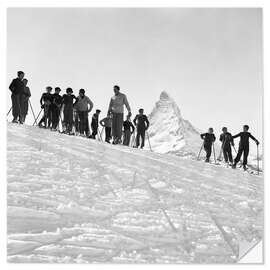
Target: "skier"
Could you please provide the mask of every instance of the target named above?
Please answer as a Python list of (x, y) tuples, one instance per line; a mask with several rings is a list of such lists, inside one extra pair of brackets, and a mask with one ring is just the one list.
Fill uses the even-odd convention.
[(133, 122), (137, 129), (136, 144), (136, 148), (138, 148), (140, 144), (140, 136), (142, 140), (141, 143), (141, 148), (145, 147), (144, 146), (145, 138), (145, 132), (149, 127), (149, 122), (147, 116), (143, 114), (144, 112), (144, 110), (143, 109), (139, 109), (139, 114), (137, 114), (133, 121)]
[(133, 135), (135, 128), (131, 121), (130, 122), (130, 117), (131, 116), (127, 115), (126, 119), (123, 124), (124, 130), (124, 136), (123, 145), (129, 146), (130, 142), (130, 139), (132, 133)]
[(256, 144), (259, 145), (259, 141), (247, 131), (249, 130), (249, 125), (244, 125), (243, 128), (243, 132), (241, 132), (236, 135), (232, 136), (233, 139), (239, 137), (240, 137), (238, 152), (233, 164), (232, 168), (236, 168), (237, 163), (240, 161), (242, 154), (244, 155), (243, 162), (243, 167), (245, 171), (248, 168), (246, 167), (248, 158), (249, 150), (249, 138), (250, 138), (255, 141)]
[(215, 135), (212, 133), (214, 132), (213, 128), (209, 128), (207, 133), (204, 133), (199, 136), (204, 140), (204, 144), (203, 144), (205, 152), (206, 152), (206, 157), (205, 162), (209, 162), (210, 157), (211, 155), (212, 149), (212, 145), (216, 139)]
[(124, 106), (125, 104), (127, 111), (128, 109), (128, 115), (131, 116), (131, 111), (126, 95), (122, 93), (120, 93), (120, 87), (117, 85), (115, 85), (113, 90), (114, 90), (115, 95), (111, 98), (108, 110), (108, 116), (111, 112), (112, 114), (112, 128), (113, 144), (119, 144), (121, 141), (122, 134), (123, 118)]
[[(47, 128), (50, 127), (52, 118), (52, 112), (51, 107), (52, 101), (52, 97), (51, 90), (52, 92), (52, 87), (48, 86), (46, 88), (46, 92), (42, 94), (40, 101), (41, 107), (43, 110), (44, 108), (44, 114), (40, 121), (39, 121), (38, 125), (39, 127), (43, 127)], [(42, 126), (42, 123), (44, 123), (44, 126)]]
[(51, 107), (52, 111), (52, 130), (55, 131), (56, 131), (57, 128), (59, 123), (60, 113), (61, 108), (62, 104), (62, 96), (60, 94), (61, 89), (58, 87), (55, 88), (55, 92), (52, 96), (52, 103)]
[(91, 124), (92, 132), (92, 136), (91, 134), (90, 138), (95, 139), (98, 132), (98, 130), (99, 120), (98, 122), (99, 115), (101, 111), (98, 109), (97, 108), (96, 113), (93, 114)]
[[(12, 92), (11, 96), (12, 104), (12, 110), (13, 118), (12, 122), (15, 123), (23, 123), (22, 118), (20, 106), (20, 99), (24, 89), (24, 82), (23, 84), (24, 72), (22, 71), (18, 71), (17, 74), (17, 78), (13, 79), (9, 87), (10, 91)], [(19, 121), (18, 119), (19, 117)]]
[(224, 158), (226, 163), (230, 162), (230, 165), (232, 165), (233, 161), (232, 154), (231, 145), (234, 146), (234, 142), (231, 133), (230, 134), (227, 130), (227, 127), (223, 127), (222, 130), (223, 133), (220, 136), (220, 140), (222, 143), (222, 150)]
[(89, 130), (88, 113), (91, 112), (91, 111), (93, 107), (93, 103), (90, 99), (90, 98), (85, 95), (85, 91), (84, 89), (80, 89), (79, 92), (79, 96), (78, 96), (74, 105), (74, 107), (77, 111), (79, 122), (79, 127), (80, 135), (84, 135), (84, 132), (87, 137), (88, 137), (90, 132)]
[(75, 95), (72, 94), (73, 92), (72, 88), (67, 88), (66, 90), (66, 94), (63, 95), (62, 100), (62, 105), (64, 117), (64, 122), (63, 120), (64, 128), (65, 129), (63, 132), (68, 134), (71, 135), (73, 123), (73, 108), (74, 102), (76, 99)]
[(21, 116), (21, 122), (24, 123), (25, 121), (26, 116), (28, 113), (28, 107), (29, 99), (31, 96), (30, 88), (27, 85), (28, 81), (27, 79), (23, 79), (24, 87), (20, 100)]
[(105, 142), (110, 143), (111, 137), (112, 121), (112, 114), (110, 113), (109, 115), (101, 120), (100, 121), (101, 126), (104, 127), (105, 127)]

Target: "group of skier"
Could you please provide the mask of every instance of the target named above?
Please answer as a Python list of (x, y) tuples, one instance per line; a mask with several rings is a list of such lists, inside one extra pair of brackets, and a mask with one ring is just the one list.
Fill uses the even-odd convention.
[[(259, 145), (259, 141), (249, 132), (248, 133), (249, 127), (248, 125), (243, 125), (243, 131), (233, 136), (228, 131), (227, 127), (222, 127), (222, 133), (219, 139), (222, 143), (221, 148), (221, 154), (223, 154), (224, 160), (227, 163), (233, 167), (231, 168), (236, 168), (237, 163), (240, 161), (242, 154), (243, 156), (243, 160), (242, 164), (245, 171), (247, 168), (247, 161), (249, 153), (249, 138), (255, 141), (256, 144)], [(204, 133), (200, 135), (203, 140), (203, 146), (206, 153), (206, 157), (205, 162), (209, 162), (212, 151), (213, 145), (216, 139), (213, 128), (209, 128), (207, 133)], [(232, 155), (232, 146), (234, 149), (234, 139), (240, 136), (240, 140), (237, 154), (234, 161)]]
[[(60, 87), (55, 87), (53, 94), (51, 86), (47, 86), (45, 91), (40, 98), (41, 112), (43, 109), (43, 115), (38, 124), (39, 127), (49, 128), (53, 131), (59, 130), (59, 124), (61, 121), (63, 128), (63, 133), (74, 135), (80, 134), (89, 138), (96, 139), (96, 135), (101, 136), (99, 133), (99, 123), (105, 130), (105, 142), (110, 143), (112, 138), (112, 144), (123, 144), (129, 147), (131, 136), (135, 131), (135, 126), (137, 131), (136, 142), (133, 146), (143, 148), (145, 140), (145, 133), (149, 126), (149, 122), (147, 117), (144, 113), (143, 109), (139, 109), (139, 113), (134, 119), (132, 124), (131, 119), (131, 110), (126, 95), (120, 92), (120, 86), (114, 85), (114, 94), (110, 101), (107, 116), (99, 121), (99, 117), (101, 110), (97, 109), (92, 116), (91, 127), (92, 133), (90, 134), (88, 115), (92, 110), (94, 105), (90, 98), (85, 95), (85, 89), (80, 89), (77, 98), (73, 93), (72, 88), (67, 88), (66, 92), (63, 96), (59, 95), (61, 91)], [(9, 88), (11, 91), (13, 122), (23, 124), (28, 110), (28, 102), (31, 95), (29, 87), (27, 87), (27, 81), (24, 77), (24, 72), (20, 71), (17, 73), (18, 77), (12, 81)], [(129, 113), (124, 122), (124, 105)], [(63, 120), (61, 116), (61, 110), (63, 113)]]
[[(144, 147), (146, 130), (149, 128), (149, 121), (143, 109), (139, 109), (139, 114), (136, 115), (132, 124), (131, 117), (131, 109), (127, 99), (126, 95), (120, 92), (120, 87), (116, 84), (113, 88), (114, 94), (110, 101), (107, 116), (99, 121), (99, 117), (101, 110), (97, 109), (92, 116), (91, 127), (92, 133), (90, 134), (88, 115), (92, 110), (94, 105), (90, 98), (85, 95), (85, 89), (80, 89), (77, 98), (73, 93), (72, 88), (67, 88), (66, 93), (62, 96), (60, 95), (61, 89), (56, 86), (52, 95), (52, 87), (48, 86), (40, 99), (40, 105), (44, 112), (42, 117), (38, 124), (39, 127), (49, 128), (54, 131), (59, 130), (59, 122), (61, 122), (63, 127), (63, 132), (70, 135), (80, 134), (89, 138), (96, 139), (96, 135), (101, 136), (99, 133), (99, 123), (105, 130), (105, 141), (109, 143), (118, 144), (130, 145), (131, 136), (136, 130), (137, 132), (135, 143), (133, 147)], [(233, 136), (228, 132), (227, 127), (222, 127), (222, 133), (219, 139), (222, 143), (221, 148), (225, 161), (235, 169), (243, 154), (243, 160), (242, 164), (244, 169), (246, 168), (249, 151), (249, 138), (255, 141), (258, 146), (259, 141), (248, 132), (249, 126), (244, 124), (243, 131)], [(18, 71), (17, 76), (11, 83), (9, 87), (11, 91), (13, 122), (24, 124), (28, 109), (29, 99), (31, 95), (29, 87), (27, 86), (28, 80), (24, 78), (24, 71)], [(216, 139), (213, 128), (209, 128), (207, 132), (200, 135), (203, 140), (203, 145), (206, 155), (205, 161), (209, 163), (212, 152), (213, 145)], [(240, 137), (238, 152), (233, 161), (231, 146), (234, 148), (234, 138)], [(124, 105), (128, 112), (124, 122)], [(60, 116), (62, 110), (64, 119)]]

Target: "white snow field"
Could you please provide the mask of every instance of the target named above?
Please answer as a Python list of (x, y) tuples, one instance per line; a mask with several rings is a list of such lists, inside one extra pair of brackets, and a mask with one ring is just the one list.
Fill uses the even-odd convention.
[(19, 263), (148, 263), (235, 263), (250, 246), (263, 238), (263, 177), (254, 175), (238, 170), (234, 170), (184, 158), (121, 146), (116, 146), (80, 137), (69, 136), (36, 127), (7, 123), (7, 155), (8, 239), (7, 244), (8, 262)]

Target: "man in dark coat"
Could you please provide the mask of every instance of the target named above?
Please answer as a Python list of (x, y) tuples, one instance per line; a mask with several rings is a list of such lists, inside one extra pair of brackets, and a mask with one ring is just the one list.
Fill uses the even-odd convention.
[(52, 113), (52, 130), (55, 131), (57, 129), (59, 122), (61, 106), (62, 106), (62, 96), (60, 94), (61, 89), (58, 87), (55, 88), (55, 92), (52, 96), (52, 103), (51, 107)]
[(240, 137), (238, 152), (233, 164), (232, 168), (236, 168), (237, 163), (240, 161), (242, 154), (244, 155), (243, 160), (243, 167), (245, 171), (247, 169), (246, 164), (247, 166), (247, 162), (249, 151), (249, 138), (250, 138), (255, 141), (257, 145), (259, 145), (259, 141), (247, 131), (250, 129), (248, 125), (244, 125), (243, 128), (243, 132), (241, 132), (231, 137), (234, 138)]
[[(47, 86), (46, 88), (46, 92), (42, 94), (40, 101), (41, 107), (43, 110), (44, 108), (44, 114), (40, 121), (39, 122), (39, 127), (42, 127), (49, 128), (51, 124), (52, 118), (52, 112), (51, 108), (52, 102), (52, 93), (51, 95), (52, 88), (51, 86)], [(42, 126), (42, 123), (44, 123), (44, 126)]]
[(126, 119), (123, 124), (124, 130), (124, 134), (123, 145), (129, 146), (130, 142), (130, 139), (132, 133), (133, 135), (135, 128), (131, 121), (130, 122), (130, 117), (131, 116), (127, 115)]
[(28, 81), (27, 79), (23, 79), (24, 87), (22, 94), (20, 97), (20, 101), (21, 115), (21, 120), (23, 124), (25, 121), (26, 116), (28, 113), (28, 109), (29, 99), (31, 96), (30, 88), (27, 85)]
[[(12, 105), (12, 110), (13, 118), (12, 122), (15, 123), (19, 123), (17, 122), (23, 123), (22, 118), (21, 110), (20, 106), (20, 102), (21, 96), (23, 92), (24, 88), (23, 77), (24, 79), (24, 72), (22, 71), (18, 71), (17, 74), (18, 77), (12, 80), (11, 84), (10, 84), (9, 88), (12, 93), (11, 95)], [(19, 117), (19, 121), (18, 119)]]
[(230, 134), (227, 130), (227, 127), (223, 127), (222, 129), (223, 133), (220, 136), (220, 141), (222, 142), (222, 146), (221, 146), (225, 162), (228, 163), (228, 160), (232, 165), (233, 161), (232, 154), (231, 145), (234, 146), (234, 142), (231, 133)]
[(202, 134), (200, 135), (203, 140), (204, 140), (204, 144), (203, 144), (205, 152), (206, 152), (206, 157), (205, 162), (209, 162), (209, 160), (211, 156), (212, 149), (212, 145), (216, 139), (215, 135), (212, 133), (214, 132), (213, 128), (209, 128), (207, 133)]
[(145, 147), (144, 146), (145, 140), (145, 133), (146, 131), (149, 127), (149, 122), (147, 116), (143, 114), (144, 112), (144, 110), (143, 109), (139, 109), (139, 114), (137, 114), (133, 121), (133, 122), (137, 129), (136, 144), (136, 148), (138, 148), (140, 144), (140, 137), (141, 139), (141, 148)]
[(73, 96), (73, 92), (72, 88), (67, 88), (66, 90), (66, 94), (63, 95), (62, 103), (63, 105), (63, 109), (64, 119), (63, 123), (65, 127), (64, 133), (71, 134), (72, 130), (73, 122), (73, 111), (74, 101), (76, 101), (76, 98), (74, 94)]
[(91, 124), (92, 133), (90, 137), (90, 138), (95, 139), (98, 132), (99, 119), (99, 115), (101, 111), (98, 109), (97, 108), (96, 113), (93, 114)]

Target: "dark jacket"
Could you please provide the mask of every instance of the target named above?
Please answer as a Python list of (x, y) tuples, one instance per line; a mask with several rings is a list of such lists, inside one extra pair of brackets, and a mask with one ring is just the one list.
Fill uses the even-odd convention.
[(137, 114), (133, 121), (134, 125), (138, 128), (136, 129), (143, 129), (147, 130), (149, 126), (149, 122), (147, 117), (146, 115), (142, 115), (138, 114), (138, 116)]
[(204, 141), (204, 145), (207, 146), (211, 146), (212, 144), (216, 139), (215, 135), (210, 133), (204, 133), (200, 135), (201, 137)]
[(63, 100), (62, 96), (58, 94), (54, 93), (52, 96), (52, 104), (58, 107), (61, 107)]
[(73, 103), (73, 100), (77, 100), (76, 99), (75, 95), (70, 95), (64, 94), (62, 98), (62, 104), (64, 104), (66, 108), (69, 107), (69, 108), (73, 108), (73, 105), (76, 103)]
[(249, 138), (250, 138), (256, 142), (258, 144), (259, 142), (255, 137), (250, 134), (252, 133), (246, 132), (241, 132), (231, 137), (234, 138), (232, 139), (239, 137), (240, 137), (239, 147), (249, 147)]
[(47, 105), (51, 105), (53, 100), (53, 95), (49, 93), (45, 92), (47, 93), (43, 93), (40, 100), (40, 104), (43, 105), (43, 104)]
[(98, 117), (99, 119), (99, 115), (96, 113), (94, 113), (92, 117), (92, 119), (91, 126), (97, 128), (99, 124)]
[(18, 78), (14, 79), (13, 79), (9, 87), (9, 88), (12, 93), (12, 94), (17, 95), (23, 93), (24, 88), (24, 84), (22, 80)]
[(231, 146), (229, 145), (234, 145), (233, 139), (231, 133), (227, 132), (226, 133), (222, 133), (220, 136), (220, 139), (219, 139), (222, 143), (222, 148), (228, 148)]
[(126, 121), (123, 122), (124, 131), (130, 131), (131, 128), (131, 133), (133, 133), (135, 129), (135, 128), (131, 121), (126, 120)]

